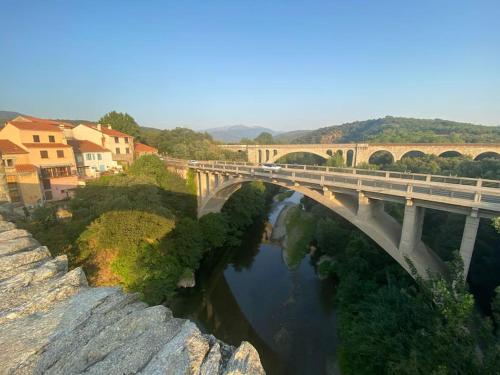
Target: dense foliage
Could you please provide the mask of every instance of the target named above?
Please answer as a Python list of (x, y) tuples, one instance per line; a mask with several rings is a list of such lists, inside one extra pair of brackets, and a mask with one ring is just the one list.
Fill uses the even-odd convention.
[(312, 131), (293, 139), (293, 143), (349, 143), (353, 142), (388, 143), (445, 143), (449, 142), (456, 143), (479, 143), (500, 142), (500, 127), (475, 125), (471, 124), (437, 119), (417, 119), (387, 116), (383, 118), (349, 123), (336, 126), (325, 127)]
[(130, 135), (134, 137), (140, 137), (140, 129), (134, 118), (128, 114), (114, 111), (111, 111), (99, 119), (98, 123), (112, 126), (112, 128)]

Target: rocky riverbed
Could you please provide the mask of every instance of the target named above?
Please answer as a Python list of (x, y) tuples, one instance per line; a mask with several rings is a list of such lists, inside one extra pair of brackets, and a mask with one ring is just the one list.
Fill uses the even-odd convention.
[(40, 244), (27, 232), (0, 218), (0, 374), (160, 374), (264, 374), (257, 351), (250, 343), (244, 342), (238, 347), (227, 345), (210, 335), (202, 334), (195, 324), (188, 320), (175, 318), (166, 306), (149, 306), (139, 300), (136, 294), (125, 293), (119, 288), (101, 287), (97, 288), (89, 287), (84, 273), (80, 267), (69, 271), (66, 256), (52, 258), (48, 249)]

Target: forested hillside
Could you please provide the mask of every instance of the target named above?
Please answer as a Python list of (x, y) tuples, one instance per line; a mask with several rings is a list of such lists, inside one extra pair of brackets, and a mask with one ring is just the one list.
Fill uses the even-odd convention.
[(293, 143), (349, 143), (360, 142), (383, 143), (444, 143), (448, 142), (483, 143), (500, 142), (500, 126), (486, 126), (436, 119), (418, 119), (388, 116), (383, 118), (349, 123), (336, 126), (331, 126), (318, 129), (293, 139)]

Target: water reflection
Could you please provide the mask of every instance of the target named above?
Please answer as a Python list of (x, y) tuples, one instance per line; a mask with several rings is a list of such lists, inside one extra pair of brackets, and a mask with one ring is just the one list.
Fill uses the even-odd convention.
[[(317, 277), (308, 255), (295, 270), (288, 270), (282, 259), (282, 250), (280, 246), (260, 241), (266, 225), (261, 222), (246, 233), (242, 247), (235, 249), (224, 249), (220, 254), (213, 254), (205, 260), (199, 273), (196, 287), (183, 292), (170, 306), (176, 316), (188, 318), (196, 322), (202, 330), (213, 334), (222, 340), (237, 346), (243, 339), (251, 342), (258, 351), (267, 374), (319, 374), (334, 373), (334, 356), (337, 342), (333, 298), (333, 286), (330, 280), (320, 281)], [(269, 219), (277, 219), (271, 217), (279, 208), (291, 200), (296, 201), (301, 197), (293, 196), (273, 206)]]

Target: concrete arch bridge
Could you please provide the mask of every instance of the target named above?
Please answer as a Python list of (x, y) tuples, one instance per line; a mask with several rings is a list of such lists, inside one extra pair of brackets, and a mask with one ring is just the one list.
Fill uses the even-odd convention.
[(433, 154), (438, 156), (453, 155), (466, 155), (476, 159), (487, 156), (500, 157), (500, 144), (459, 143), (455, 144), (435, 143), (395, 144), (381, 144), (354, 143), (350, 144), (286, 144), (264, 145), (221, 145), (218, 147), (237, 152), (245, 152), (250, 163), (274, 163), (280, 158), (292, 153), (311, 153), (327, 159), (336, 153), (340, 153), (347, 162), (347, 166), (355, 166), (360, 164), (369, 162), (370, 158), (378, 153), (385, 152), (391, 156), (393, 161), (399, 160), (405, 156), (419, 154)]
[[(465, 275), (467, 275), (473, 251), (480, 218), (492, 218), (500, 215), (500, 181), (378, 171), (345, 168), (319, 167), (288, 165), (276, 171), (269, 171), (256, 164), (223, 162), (201, 162), (188, 165), (197, 173), (198, 217), (213, 212), (219, 212), (229, 197), (245, 183), (251, 181), (262, 181), (297, 191), (322, 204), (352, 223), (372, 239), (410, 273), (410, 269), (407, 259), (413, 263), (419, 275), (427, 277), (429, 271), (436, 273), (445, 271), (442, 261), (421, 239), (425, 209), (429, 208), (462, 214), (466, 216), (465, 224), (460, 249), (460, 253), (464, 261)], [(397, 202), (405, 204), (404, 219), (401, 224), (384, 211), (384, 202)]]

